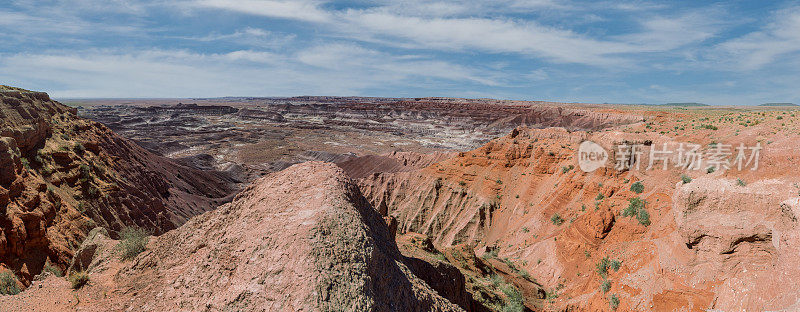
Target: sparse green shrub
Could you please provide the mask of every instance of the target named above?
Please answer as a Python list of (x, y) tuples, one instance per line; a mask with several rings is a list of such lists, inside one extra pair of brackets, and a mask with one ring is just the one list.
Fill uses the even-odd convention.
[(639, 180), (631, 185), (630, 190), (638, 194), (641, 194), (644, 190), (644, 186)]
[(645, 203), (647, 202), (637, 197), (629, 199), (629, 205), (622, 212), (622, 216), (625, 217), (629, 217), (634, 216), (637, 214), (638, 210), (644, 207)]
[(93, 186), (94, 185), (89, 185), (86, 189), (86, 194), (88, 198), (97, 198), (99, 194), (99, 189)]
[(80, 272), (76, 272), (72, 273), (69, 277), (69, 280), (73, 289), (78, 289), (84, 286), (89, 282), (90, 278), (88, 274), (84, 271), (78, 271)]
[(489, 277), (490, 281), (495, 288), (499, 287), (500, 285), (504, 283), (504, 280), (499, 275), (495, 274), (494, 274)]
[(91, 167), (85, 164), (81, 164), (79, 167), (79, 170), (81, 174), (83, 177), (87, 177), (91, 176)]
[(504, 182), (500, 179), (498, 179), (497, 178), (496, 183), (502, 185), (503, 183)]
[(48, 272), (58, 277), (62, 277), (63, 275), (62, 271), (57, 267), (56, 267), (49, 263), (47, 263), (43, 268), (42, 272)]
[(522, 267), (519, 271), (520, 276), (525, 279), (529, 281), (534, 282), (534, 280), (531, 276), (528, 271), (523, 268)]
[(124, 260), (131, 259), (140, 253), (144, 251), (148, 240), (148, 234), (143, 229), (139, 228), (125, 227), (120, 233), (120, 240), (117, 246), (121, 254), (121, 258)]
[(502, 310), (504, 312), (520, 312), (524, 311), (524, 300), (522, 295), (520, 291), (514, 286), (510, 284), (505, 284), (501, 286), (501, 290), (505, 295), (507, 299), (506, 303)]
[(571, 165), (567, 166), (563, 166), (562, 169), (562, 173), (566, 173), (573, 169), (574, 167), (574, 165)]
[(710, 124), (705, 124), (700, 126), (702, 127), (700, 128), (705, 129), (714, 130), (718, 130), (718, 127)]
[(496, 258), (498, 254), (498, 250), (496, 249), (494, 249), (490, 251), (483, 254), (482, 257), (485, 260)]
[(709, 174), (715, 172), (716, 168), (712, 166), (707, 168), (707, 173)]
[(603, 293), (607, 293), (610, 289), (611, 287), (611, 283), (607, 280), (603, 280), (603, 281), (600, 286), (600, 288)]
[(615, 295), (617, 294), (612, 294), (609, 298), (609, 303), (610, 307), (612, 310), (616, 310), (618, 308), (619, 304), (619, 298)]
[(622, 217), (636, 217), (640, 224), (647, 226), (650, 226), (649, 213), (646, 209), (646, 201), (637, 197), (629, 199), (629, 204), (622, 212)]
[(691, 177), (690, 177), (687, 175), (683, 174), (682, 176), (681, 174), (681, 179), (683, 184), (686, 184), (691, 182), (692, 181)]
[(645, 209), (640, 209), (636, 217), (637, 220), (641, 225), (648, 226), (651, 224), (649, 217), (650, 218), (649, 212)]
[(17, 284), (17, 280), (16, 276), (12, 273), (8, 271), (3, 271), (5, 272), (0, 273), (0, 295), (17, 295), (20, 291)]
[(595, 200), (600, 200), (604, 199), (604, 195), (602, 193), (598, 193), (596, 197), (595, 196)]
[(745, 181), (741, 180), (743, 179), (737, 178), (737, 183), (736, 181), (737, 186), (743, 187), (747, 185), (746, 184)]
[(85, 148), (83, 144), (79, 143), (76, 143), (73, 147), (74, 152), (79, 155), (81, 155), (85, 152)]
[(621, 266), (621, 262), (617, 260), (613, 260), (608, 258), (606, 255), (601, 261), (596, 264), (596, 269), (598, 273), (605, 279), (607, 275), (609, 270), (618, 271)]
[(551, 222), (555, 225), (560, 226), (564, 221), (564, 219), (557, 213), (555, 213), (551, 218)]
[(31, 169), (29, 160), (28, 159), (24, 157), (20, 157), (20, 160), (24, 168), (28, 169), (29, 170)]
[(49, 272), (54, 275), (60, 277), (64, 276), (64, 275), (59, 268), (49, 263), (48, 263), (44, 265), (44, 268), (42, 268), (42, 272)]

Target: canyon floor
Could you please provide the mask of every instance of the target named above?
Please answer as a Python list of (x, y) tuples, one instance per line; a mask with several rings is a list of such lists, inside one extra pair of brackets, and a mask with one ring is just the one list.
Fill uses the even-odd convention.
[[(490, 100), (486, 99), (323, 97), (114, 100), (51, 100), (47, 94), (2, 86), (1, 90), (0, 206), (5, 206), (0, 241), (0, 293), (0, 311), (21, 311), (701, 311), (799, 310), (800, 306), (800, 228), (797, 220), (800, 210), (800, 117), (795, 107), (649, 106)], [(130, 240), (125, 231), (134, 227), (148, 233), (136, 254), (119, 255)], [(590, 171), (584, 154), (586, 140), (607, 153)]]

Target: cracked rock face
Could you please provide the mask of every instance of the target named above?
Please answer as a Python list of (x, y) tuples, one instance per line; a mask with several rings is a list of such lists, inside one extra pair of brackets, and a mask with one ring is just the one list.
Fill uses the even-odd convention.
[(800, 210), (800, 198), (787, 198), (776, 190), (791, 189), (791, 183), (779, 180), (764, 180), (745, 186), (737, 186), (735, 180), (725, 179), (701, 178), (676, 188), (674, 199), (674, 215), (681, 241), (694, 256), (688, 268), (692, 272), (690, 282), (699, 283), (718, 280), (720, 276), (727, 276), (719, 287), (714, 307), (725, 310), (785, 308), (797, 302), (797, 296), (800, 291), (793, 281), (800, 276), (798, 253), (800, 249), (800, 231), (797, 220), (797, 214)]

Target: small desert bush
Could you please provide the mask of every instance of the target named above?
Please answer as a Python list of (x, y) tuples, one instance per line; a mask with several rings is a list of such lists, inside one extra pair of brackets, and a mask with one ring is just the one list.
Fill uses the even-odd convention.
[(648, 226), (651, 224), (649, 212), (645, 209), (640, 209), (636, 217), (637, 220), (641, 225)]
[(610, 289), (611, 287), (611, 283), (607, 280), (603, 280), (603, 281), (600, 286), (600, 288), (603, 293), (607, 293)]
[(78, 289), (84, 286), (89, 282), (90, 278), (88, 274), (84, 271), (73, 272), (69, 277), (69, 280), (73, 289)]
[(601, 261), (596, 264), (596, 269), (598, 273), (604, 278), (608, 275), (609, 270), (618, 271), (621, 266), (621, 261), (609, 259), (607, 256), (603, 258), (602, 257)]
[(701, 125), (701, 128), (705, 129), (714, 130), (718, 130), (718, 127), (710, 124), (703, 124), (705, 125)]
[(85, 152), (85, 148), (83, 144), (79, 143), (76, 143), (73, 147), (74, 152), (79, 155), (81, 155)]
[(501, 290), (505, 295), (507, 299), (506, 303), (502, 310), (504, 312), (520, 312), (524, 311), (524, 300), (521, 292), (514, 286), (510, 284), (504, 284)]
[(601, 193), (598, 193), (595, 199), (596, 200), (600, 200), (604, 199), (605, 196)]
[(746, 186), (746, 183), (742, 180), (739, 178), (737, 178), (737, 183), (736, 181), (737, 186), (743, 187)]
[(622, 212), (622, 217), (636, 217), (640, 224), (646, 226), (650, 226), (649, 213), (646, 209), (646, 201), (637, 197), (629, 199), (629, 204)]
[(62, 277), (63, 275), (62, 271), (57, 267), (56, 267), (49, 263), (47, 263), (43, 268), (42, 272), (48, 272), (58, 277)]
[(498, 254), (498, 250), (496, 249), (494, 249), (490, 251), (483, 254), (482, 257), (485, 260), (496, 258)]
[(644, 186), (639, 180), (631, 185), (630, 190), (638, 194), (642, 193), (644, 190)]
[(681, 180), (683, 184), (686, 184), (691, 182), (692, 181), (691, 177), (688, 177), (690, 176), (684, 174), (684, 175), (681, 176)]
[(633, 198), (629, 199), (629, 205), (622, 212), (622, 216), (627, 217), (635, 216), (638, 212), (641, 209), (645, 207), (646, 201), (636, 197), (637, 198)]
[(712, 166), (707, 168), (707, 173), (709, 174), (715, 172), (716, 168)]
[(564, 221), (564, 219), (557, 213), (555, 213), (551, 218), (551, 222), (555, 225), (561, 225)]
[(17, 280), (14, 274), (8, 271), (0, 273), (0, 295), (14, 295), (19, 294), (20, 290), (17, 285)]
[(610, 307), (612, 310), (616, 310), (618, 308), (619, 304), (619, 298), (615, 295), (617, 294), (614, 294), (609, 297), (609, 303)]
[(143, 229), (139, 228), (125, 227), (120, 233), (120, 240), (117, 246), (121, 254), (120, 255), (123, 260), (132, 259), (140, 253), (144, 251), (148, 240), (148, 234)]

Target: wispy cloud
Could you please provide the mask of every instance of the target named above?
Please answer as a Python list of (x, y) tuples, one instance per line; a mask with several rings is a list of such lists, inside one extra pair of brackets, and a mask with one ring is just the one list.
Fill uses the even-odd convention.
[(639, 32), (602, 39), (593, 38), (568, 29), (545, 26), (534, 21), (501, 17), (477, 17), (488, 11), (500, 12), (505, 11), (541, 8), (564, 10), (574, 10), (574, 6), (547, 1), (499, 1), (491, 4), (470, 2), (428, 2), (408, 1), (360, 9), (326, 10), (319, 1), (249, 1), (234, 4), (224, 1), (200, 0), (195, 4), (201, 7), (212, 7), (268, 17), (286, 18), (323, 24), (337, 36), (368, 42), (411, 49), (427, 49), (445, 51), (459, 51), (476, 50), (489, 53), (512, 53), (532, 57), (539, 57), (561, 63), (573, 63), (604, 67), (613, 66), (631, 66), (631, 62), (619, 56), (626, 53), (657, 52), (669, 51), (691, 43), (700, 42), (714, 35), (718, 28), (713, 26), (716, 21), (713, 14), (693, 13), (672, 18), (659, 16), (642, 20)]
[(776, 12), (773, 16), (773, 21), (764, 26), (761, 30), (755, 31), (738, 38), (730, 40), (719, 45), (719, 51), (728, 63), (736, 63), (737, 67), (746, 70), (758, 69), (783, 57), (800, 52), (800, 5)]
[(230, 10), (242, 13), (253, 14), (278, 18), (282, 18), (314, 22), (325, 22), (330, 20), (330, 14), (319, 7), (320, 1), (297, 0), (291, 1), (249, 0), (230, 1), (224, 0), (200, 0), (194, 3), (196, 6), (218, 9)]
[(34, 0), (11, 0), (0, 9), (0, 81), (52, 92), (55, 96), (189, 96), (332, 94), (369, 95), (474, 95), (510, 98), (543, 98), (572, 101), (633, 102), (696, 101), (724, 104), (743, 104), (749, 101), (800, 102), (800, 94), (791, 84), (800, 71), (800, 7), (788, 1), (759, 5), (735, 3), (673, 2), (639, 0), (607, 1), (565, 0), (507, 0), (485, 1), (455, 0), (291, 0), (49, 0), (46, 5)]
[(105, 50), (84, 51), (80, 53), (18, 54), (0, 59), (0, 73), (14, 73), (14, 78), (0, 74), (0, 79), (9, 83), (23, 85), (46, 83), (56, 86), (51, 92), (58, 97), (111, 97), (115, 96), (134, 97), (161, 96), (176, 97), (237, 95), (360, 94), (366, 89), (401, 83), (414, 85), (416, 80), (441, 80), (475, 84), (493, 85), (497, 83), (485, 77), (492, 75), (462, 66), (415, 56), (403, 57), (391, 56), (350, 44), (329, 44), (310, 48), (295, 54), (281, 54), (244, 50), (215, 54), (205, 54), (182, 50), (155, 50), (133, 51)]

